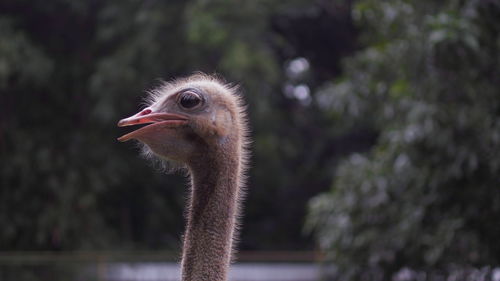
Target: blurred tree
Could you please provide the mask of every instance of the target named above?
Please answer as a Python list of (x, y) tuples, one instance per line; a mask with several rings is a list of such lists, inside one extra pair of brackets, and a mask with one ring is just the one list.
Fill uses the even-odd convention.
[[(116, 128), (116, 120), (136, 111), (143, 91), (158, 84), (155, 79), (187, 75), (197, 70), (220, 73), (229, 80), (241, 84), (249, 107), (254, 141), (249, 189), (242, 234), (242, 249), (305, 249), (314, 247), (311, 238), (301, 232), (307, 199), (327, 187), (336, 161), (331, 155), (367, 146), (368, 141), (358, 134), (342, 137), (311, 100), (310, 94), (323, 78), (339, 73), (338, 57), (349, 53), (353, 46), (353, 36), (344, 37), (354, 28), (350, 25), (349, 6), (299, 0), (285, 2), (276, 0), (232, 1), (87, 0), (83, 1), (59, 0), (50, 1), (4, 0), (0, 2), (0, 198), (0, 250), (26, 249), (177, 248), (183, 223), (182, 210), (185, 191), (181, 179), (154, 172), (138, 158), (133, 148), (118, 144), (114, 139), (124, 132)], [(300, 62), (304, 69), (299, 76), (284, 70)], [(313, 37), (307, 30), (320, 30)]]
[(347, 129), (360, 124), (368, 124), (379, 133), (378, 142), (368, 154), (353, 154), (340, 165), (330, 192), (320, 195), (311, 200), (307, 227), (314, 230), (320, 247), (325, 250), (330, 260), (338, 266), (337, 280), (390, 280), (393, 273), (405, 266), (421, 269), (442, 268), (450, 264), (469, 265), (496, 265), (500, 263), (499, 227), (500, 205), (500, 1), (413, 1), (393, 0), (389, 1), (361, 0), (356, 2), (353, 12), (357, 22), (364, 28), (361, 37), (365, 48), (346, 61), (344, 78), (322, 88), (316, 98), (323, 106), (326, 114)]

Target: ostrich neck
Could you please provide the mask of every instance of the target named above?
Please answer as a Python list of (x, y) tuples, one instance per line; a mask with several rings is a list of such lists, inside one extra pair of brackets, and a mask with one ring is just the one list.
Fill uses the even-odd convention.
[(231, 256), (233, 236), (238, 209), (240, 159), (235, 155), (239, 153), (229, 153), (210, 153), (203, 155), (203, 161), (190, 165), (192, 187), (188, 218), (184, 242), (182, 262), (182, 281), (222, 281), (226, 279)]

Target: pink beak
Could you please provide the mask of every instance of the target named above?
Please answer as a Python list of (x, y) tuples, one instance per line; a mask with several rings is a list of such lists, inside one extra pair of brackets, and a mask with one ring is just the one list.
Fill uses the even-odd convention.
[(118, 122), (117, 126), (121, 127), (142, 124), (153, 123), (153, 124), (138, 129), (129, 133), (118, 138), (119, 141), (123, 142), (133, 138), (145, 131), (147, 127), (153, 126), (160, 123), (165, 125), (167, 124), (176, 126), (186, 124), (189, 119), (185, 116), (171, 113), (155, 113), (149, 108), (147, 108), (132, 116), (123, 119)]

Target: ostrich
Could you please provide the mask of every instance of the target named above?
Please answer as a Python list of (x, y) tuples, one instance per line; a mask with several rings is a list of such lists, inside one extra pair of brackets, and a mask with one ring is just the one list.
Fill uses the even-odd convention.
[(184, 236), (181, 266), (183, 281), (199, 280), (213, 281), (226, 280), (227, 273), (235, 243), (234, 239), (238, 223), (239, 207), (243, 196), (244, 173), (246, 165), (246, 141), (247, 128), (244, 107), (235, 87), (229, 86), (214, 77), (202, 74), (198, 74), (166, 84), (151, 92), (147, 107), (133, 116), (120, 120), (118, 126), (127, 126), (141, 124), (148, 124), (117, 139), (123, 142), (133, 139), (143, 142), (146, 153), (184, 165), (189, 173), (191, 185), (189, 203), (187, 209), (187, 224)]

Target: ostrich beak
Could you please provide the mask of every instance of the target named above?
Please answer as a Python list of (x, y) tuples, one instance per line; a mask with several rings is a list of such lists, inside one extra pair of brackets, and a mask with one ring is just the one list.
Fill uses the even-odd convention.
[(132, 116), (120, 120), (117, 125), (119, 127), (151, 123), (151, 124), (133, 131), (118, 138), (117, 140), (123, 142), (127, 141), (154, 129), (170, 127), (170, 128), (175, 127), (186, 124), (188, 120), (186, 116), (170, 113), (157, 113), (153, 112), (150, 108), (147, 108)]

